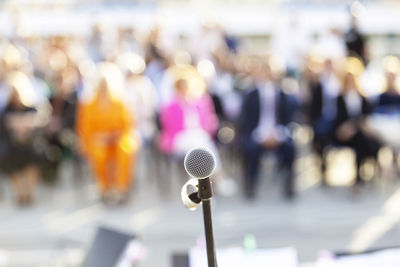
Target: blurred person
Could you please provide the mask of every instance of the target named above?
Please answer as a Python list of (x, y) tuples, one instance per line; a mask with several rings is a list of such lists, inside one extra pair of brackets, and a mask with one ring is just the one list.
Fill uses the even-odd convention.
[(275, 152), (278, 158), (279, 164), (284, 172), (284, 180), (283, 193), (285, 197), (289, 199), (293, 198), (295, 193), (294, 184), (294, 175), (293, 166), (295, 155), (295, 147), (286, 127), (292, 120), (295, 107), (295, 99), (288, 95), (278, 88), (272, 79), (272, 75), (269, 64), (262, 64), (260, 59), (252, 63), (251, 74), (254, 84), (251, 89), (244, 99), (239, 124), (239, 132), (244, 162), (244, 177), (245, 193), (247, 198), (252, 199), (255, 197), (258, 184), (261, 158), (263, 154), (267, 152)]
[(135, 34), (135, 30), (132, 28), (126, 27), (124, 28), (120, 28), (118, 32), (118, 50), (120, 54), (125, 53), (134, 53), (142, 55), (143, 53), (143, 48), (138, 41), (138, 40)]
[[(397, 73), (399, 70), (398, 68), (391, 70), (386, 69), (386, 87), (385, 91), (378, 96), (378, 100), (374, 111), (388, 115), (389, 117), (396, 116), (400, 115), (400, 95), (397, 83)], [(393, 159), (393, 164), (399, 175), (400, 173), (400, 167), (398, 163), (399, 162), (400, 150), (398, 146), (392, 147)], [(397, 57), (395, 63), (399, 64)]]
[(271, 38), (271, 46), (273, 53), (278, 55), (282, 55), (287, 66), (288, 74), (291, 76), (296, 75), (303, 65), (305, 58), (305, 53), (309, 50), (310, 44), (310, 39), (307, 32), (304, 28), (296, 14), (294, 14), (285, 24), (277, 27)]
[(158, 102), (159, 100), (158, 106), (162, 105), (161, 104), (161, 89), (165, 73), (168, 66), (166, 59), (163, 56), (160, 50), (153, 44), (149, 42), (146, 52), (146, 69), (144, 74), (149, 78), (155, 87), (158, 95)]
[(378, 107), (382, 110), (389, 113), (392, 112), (400, 112), (400, 94), (396, 83), (398, 78), (397, 77), (397, 73), (389, 71), (386, 74), (386, 91), (379, 95), (378, 100)]
[[(146, 180), (149, 176), (158, 178), (163, 176), (160, 164), (162, 157), (157, 146), (157, 137), (159, 133), (158, 114), (158, 96), (155, 88), (152, 82), (144, 73), (146, 68), (146, 64), (144, 60), (140, 55), (132, 53), (121, 54), (118, 61), (124, 70), (126, 68), (126, 87), (125, 102), (133, 117), (136, 117), (136, 126), (133, 130), (140, 140), (140, 156), (138, 159), (138, 164), (137, 177), (146, 177)], [(159, 183), (162, 193), (164, 186)]]
[(347, 61), (347, 65), (342, 84), (342, 89), (336, 100), (336, 116), (333, 130), (335, 143), (336, 142), (341, 145), (352, 148), (356, 155), (356, 178), (354, 187), (355, 193), (359, 192), (360, 185), (362, 185), (363, 181), (360, 175), (360, 168), (362, 163), (366, 158), (371, 157), (376, 158), (380, 145), (379, 143), (366, 124), (366, 120), (371, 112), (371, 105), (365, 97), (361, 95), (358, 80), (358, 76), (362, 71), (362, 62), (355, 58), (349, 58)]
[(87, 43), (87, 48), (88, 54), (93, 62), (97, 63), (105, 59), (103, 43), (103, 39), (104, 31), (101, 26), (100, 24), (95, 24), (92, 29), (92, 33)]
[(340, 82), (336, 75), (333, 64), (332, 59), (326, 59), (324, 63), (324, 68), (320, 74), (318, 70), (310, 69), (309, 85), (311, 93), (310, 108), (309, 112), (310, 122), (314, 132), (313, 147), (321, 159), (322, 184), (326, 183), (325, 171), (326, 169), (325, 148), (332, 143), (332, 130), (334, 125), (334, 121), (336, 117), (336, 99), (340, 91)]
[(175, 90), (174, 95), (170, 103), (165, 105), (162, 109), (160, 115), (162, 128), (159, 143), (161, 151), (168, 155), (172, 155), (181, 158), (191, 149), (198, 146), (214, 147), (212, 138), (218, 126), (218, 121), (214, 110), (212, 101), (208, 94), (204, 94), (199, 98), (193, 98), (189, 92), (188, 82), (184, 79), (178, 79), (175, 83)]
[(49, 100), (52, 110), (49, 123), (46, 127), (46, 136), (48, 143), (48, 148), (46, 170), (46, 175), (42, 175), (47, 179), (54, 180), (57, 175), (57, 171), (63, 157), (70, 155), (75, 156), (76, 148), (75, 123), (78, 97), (77, 93), (78, 79), (78, 72), (76, 68), (71, 66), (65, 69), (55, 77), (52, 88), (52, 94)]
[(366, 45), (366, 41), (364, 37), (360, 31), (359, 32), (358, 24), (358, 20), (356, 16), (352, 15), (351, 18), (351, 25), (349, 30), (345, 33), (344, 38), (347, 51), (347, 56), (351, 56), (360, 58), (365, 65), (367, 62)]
[(150, 79), (144, 75), (144, 73), (146, 66), (144, 59), (136, 54), (124, 54), (126, 55), (121, 55), (127, 62), (126, 94), (125, 98), (128, 108), (132, 111), (132, 116), (136, 118), (137, 127), (142, 143), (149, 144), (153, 142), (157, 130), (156, 119), (157, 106), (158, 102), (158, 97), (154, 86)]
[(181, 160), (192, 149), (199, 147), (207, 147), (214, 153), (218, 162), (215, 174), (216, 192), (225, 195), (230, 195), (236, 191), (236, 184), (226, 174), (221, 164), (219, 153), (213, 139), (218, 128), (218, 120), (216, 115), (211, 97), (205, 92), (199, 96), (193, 95), (189, 90), (189, 85), (187, 80), (180, 78), (175, 83), (175, 90), (173, 98), (171, 102), (163, 107), (160, 114), (161, 124), (161, 130), (159, 144), (161, 151), (172, 159), (176, 159)]
[(220, 52), (214, 56), (216, 62), (215, 67), (216, 74), (212, 84), (210, 86), (213, 99), (216, 104), (216, 110), (220, 121), (229, 120), (236, 120), (240, 112), (241, 98), (239, 94), (235, 89), (235, 79), (233, 63), (234, 59), (232, 55), (225, 50), (218, 50)]
[(43, 124), (42, 116), (35, 104), (34, 90), (28, 77), (24, 74), (20, 72), (13, 72), (9, 74), (7, 84), (10, 88), (10, 96), (3, 112), (0, 117), (0, 166), (1, 170), (11, 177), (15, 197), (17, 202), (22, 205), (27, 205), (32, 203), (34, 198), (37, 182), (40, 174), (38, 166), (41, 160), (41, 156), (35, 146), (36, 143), (37, 131)]
[(138, 149), (138, 142), (132, 134), (132, 127), (135, 127), (131, 113), (126, 107), (122, 98), (123, 86), (123, 80), (121, 72), (115, 64), (104, 62), (98, 65), (99, 76), (95, 85), (95, 96), (89, 101), (80, 103), (78, 111), (77, 120), (78, 133), (81, 140), (83, 153), (87, 158), (94, 172), (102, 198), (106, 203), (121, 202), (126, 201), (130, 188), (132, 171), (135, 165), (136, 153)]

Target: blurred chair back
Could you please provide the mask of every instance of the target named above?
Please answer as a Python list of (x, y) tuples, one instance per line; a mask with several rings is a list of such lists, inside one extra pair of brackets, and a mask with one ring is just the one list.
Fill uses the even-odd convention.
[(106, 228), (100, 227), (97, 232), (93, 242), (86, 256), (82, 267), (112, 267), (117, 265), (121, 257), (129, 243), (134, 237), (134, 236)]

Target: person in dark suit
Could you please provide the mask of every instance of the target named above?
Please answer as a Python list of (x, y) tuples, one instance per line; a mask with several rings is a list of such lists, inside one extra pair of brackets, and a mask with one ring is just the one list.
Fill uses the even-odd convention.
[(340, 84), (334, 70), (332, 60), (328, 59), (325, 62), (324, 70), (320, 73), (310, 70), (309, 79), (309, 85), (311, 97), (309, 105), (309, 119), (314, 132), (313, 145), (314, 150), (321, 157), (321, 163), (322, 183), (326, 185), (326, 180), (325, 173), (326, 169), (325, 148), (332, 143), (332, 130), (336, 112), (336, 99), (340, 90)]
[(284, 187), (284, 196), (291, 199), (294, 195), (294, 181), (293, 164), (295, 156), (295, 148), (286, 126), (292, 119), (295, 103), (294, 99), (280, 90), (272, 81), (271, 72), (268, 65), (257, 63), (252, 68), (252, 77), (255, 83), (253, 89), (245, 96), (239, 121), (239, 131), (241, 150), (243, 154), (244, 162), (244, 171), (245, 193), (248, 198), (254, 198), (258, 180), (260, 165), (260, 161), (263, 154), (267, 152), (273, 152), (277, 155), (280, 167), (285, 170)]
[(360, 94), (355, 74), (349, 71), (344, 76), (342, 91), (337, 98), (337, 113), (334, 125), (334, 139), (338, 144), (352, 148), (355, 152), (356, 156), (356, 161), (357, 173), (355, 187), (361, 185), (363, 181), (360, 175), (360, 167), (363, 161), (368, 157), (372, 157), (376, 158), (380, 146), (377, 140), (368, 128), (366, 123), (366, 119), (371, 112), (371, 106), (367, 99)]

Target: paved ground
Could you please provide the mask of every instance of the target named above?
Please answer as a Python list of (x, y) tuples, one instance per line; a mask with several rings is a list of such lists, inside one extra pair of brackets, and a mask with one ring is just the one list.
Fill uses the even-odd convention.
[[(19, 208), (13, 204), (8, 181), (3, 178), (0, 184), (0, 266), (13, 266), (8, 260), (14, 261), (14, 266), (34, 266), (45, 257), (54, 257), (62, 249), (71, 248), (72, 257), (79, 261), (85, 247), (89, 244), (97, 226), (105, 225), (136, 233), (141, 239), (147, 250), (147, 256), (141, 266), (152, 267), (170, 267), (170, 254), (175, 251), (183, 251), (195, 245), (198, 238), (203, 234), (201, 210), (193, 212), (187, 210), (181, 205), (179, 191), (184, 180), (165, 175), (165, 181), (170, 181), (170, 189), (166, 196), (160, 194), (157, 178), (141, 169), (129, 203), (121, 207), (106, 207), (99, 202), (90, 175), (86, 174), (80, 181), (72, 177), (72, 167), (68, 164), (64, 167), (59, 181), (54, 185), (41, 185), (37, 203), (31, 208)], [(299, 196), (294, 202), (285, 202), (280, 195), (279, 177), (274, 177), (275, 170), (273, 161), (266, 159), (264, 177), (260, 186), (258, 197), (254, 202), (246, 202), (239, 193), (229, 197), (216, 196), (213, 201), (216, 246), (221, 247), (242, 245), (244, 236), (248, 234), (255, 235), (259, 247), (273, 247), (292, 246), (297, 248), (302, 262), (309, 262), (315, 259), (321, 249), (338, 250), (348, 249), (356, 251), (371, 247), (400, 245), (400, 187), (396, 179), (369, 184), (361, 196), (355, 197), (350, 194), (348, 187), (335, 187), (323, 188), (317, 185), (318, 177), (312, 157), (302, 157), (297, 163)], [(332, 162), (331, 172), (346, 169), (346, 160)], [(236, 165), (232, 164), (226, 168), (235, 176)], [(66, 266), (54, 265), (36, 265), (38, 266)], [(149, 162), (141, 166), (149, 166)]]

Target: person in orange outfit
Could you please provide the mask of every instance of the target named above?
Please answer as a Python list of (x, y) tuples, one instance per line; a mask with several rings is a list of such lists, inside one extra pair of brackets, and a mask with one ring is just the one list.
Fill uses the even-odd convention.
[(123, 81), (120, 71), (117, 66), (111, 63), (101, 63), (99, 66), (99, 78), (94, 88), (94, 96), (90, 101), (80, 104), (78, 111), (77, 125), (83, 152), (87, 158), (93, 170), (97, 180), (98, 185), (104, 201), (121, 202), (126, 199), (131, 183), (131, 174), (139, 144), (132, 131), (133, 125), (132, 113), (126, 107), (122, 99)]

